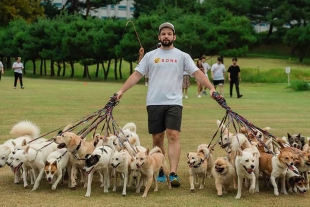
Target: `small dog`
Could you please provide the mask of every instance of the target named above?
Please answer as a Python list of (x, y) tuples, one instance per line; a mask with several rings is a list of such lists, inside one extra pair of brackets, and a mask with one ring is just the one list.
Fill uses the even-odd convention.
[(294, 170), (292, 170), (288, 169), (285, 178), (286, 178), (287, 186), (289, 187), (288, 190), (289, 192), (293, 192), (297, 193), (297, 190), (300, 194), (304, 194), (307, 190), (306, 187), (306, 183), (305, 178), (300, 175), (297, 168), (294, 166), (293, 165)]
[(214, 168), (212, 168), (212, 173), (213, 177), (215, 180), (215, 188), (216, 186), (218, 196), (222, 196), (223, 193), (227, 193), (227, 191), (233, 182), (233, 181), (235, 178), (235, 170), (234, 168), (227, 157), (219, 157), (221, 158), (217, 158), (214, 163)]
[(287, 132), (288, 137), (288, 141), (291, 147), (293, 147), (301, 150), (305, 144), (305, 137), (304, 137), (299, 134), (295, 134), (291, 135), (288, 133)]
[(203, 153), (205, 158), (206, 158), (207, 162), (207, 177), (211, 178), (212, 177), (212, 173), (211, 172), (214, 164), (212, 152), (214, 151), (215, 143), (213, 146), (209, 146), (206, 144), (200, 144), (197, 149), (198, 152)]
[(133, 159), (132, 157), (127, 150), (123, 150), (119, 151), (115, 151), (114, 156), (113, 154), (111, 166), (113, 167), (115, 171), (114, 180), (114, 184), (113, 191), (116, 191), (117, 179), (117, 174), (121, 174), (124, 179), (122, 195), (125, 196), (126, 196), (126, 188), (129, 182), (130, 170), (130, 163), (131, 163)]
[(251, 184), (249, 190), (250, 193), (254, 193), (256, 182), (256, 177), (254, 172), (255, 168), (255, 159), (252, 153), (244, 151), (241, 151), (240, 147), (237, 151), (235, 161), (236, 172), (238, 180), (238, 190), (237, 194), (235, 198), (238, 199), (242, 198), (241, 197), (242, 185), (244, 177), (245, 179), (249, 179)]
[(276, 178), (280, 177), (281, 179), (281, 192), (285, 194), (287, 194), (286, 187), (285, 176), (288, 169), (294, 170), (293, 167), (293, 156), (291, 152), (289, 151), (285, 151), (281, 150), (279, 154), (274, 156), (274, 155), (262, 152), (261, 151), (261, 156), (259, 159), (259, 163), (260, 171), (265, 175), (270, 176), (270, 180), (273, 186), (274, 190), (274, 193), (277, 197), (279, 194), (278, 187), (276, 182)]
[(85, 197), (90, 197), (91, 191), (91, 187), (93, 175), (95, 171), (98, 171), (103, 173), (103, 177), (104, 193), (108, 193), (109, 174), (109, 170), (111, 166), (112, 158), (114, 151), (110, 146), (100, 146), (96, 148), (95, 149), (91, 155), (86, 155), (85, 165), (83, 169), (88, 176), (87, 189), (87, 193), (86, 191)]
[[(67, 150), (68, 149), (62, 148), (64, 149), (59, 149), (49, 154), (45, 163), (44, 172), (45, 170), (46, 180), (51, 184), (53, 184), (52, 187), (51, 189), (54, 190), (58, 187), (57, 186), (61, 179), (63, 179), (63, 173), (66, 169), (68, 165), (69, 159), (69, 154)], [(56, 181), (53, 183), (53, 180), (54, 176), (57, 177)], [(70, 174), (70, 171), (67, 172)]]
[(132, 143), (132, 139), (136, 140), (134, 142), (135, 146), (140, 146), (140, 140), (138, 134), (136, 132), (136, 126), (133, 122), (129, 122), (131, 123), (127, 123), (122, 129), (122, 131), (119, 135), (122, 143), (123, 142), (128, 141)]
[(189, 152), (187, 155), (188, 160), (187, 162), (189, 166), (189, 172), (190, 190), (193, 191), (195, 190), (194, 182), (194, 178), (201, 178), (201, 181), (199, 189), (203, 189), (204, 187), (205, 180), (206, 176), (208, 163), (207, 159), (204, 155), (203, 153), (199, 152), (198, 153), (194, 152)]
[[(151, 186), (153, 178), (155, 181), (157, 177), (160, 169), (162, 167), (168, 183), (169, 189), (171, 189), (171, 184), (169, 178), (168, 167), (165, 159), (165, 155), (164, 155), (159, 147), (154, 147), (150, 152), (147, 148), (147, 152), (138, 152), (136, 156), (136, 166), (141, 169), (140, 170), (143, 175), (147, 178), (147, 183), (143, 194), (142, 197), (147, 197), (147, 194)], [(143, 182), (142, 178), (141, 180), (140, 178), (139, 185), (136, 190), (137, 193), (139, 193), (143, 183)], [(155, 187), (154, 191), (158, 191), (158, 184), (159, 183), (155, 182)]]

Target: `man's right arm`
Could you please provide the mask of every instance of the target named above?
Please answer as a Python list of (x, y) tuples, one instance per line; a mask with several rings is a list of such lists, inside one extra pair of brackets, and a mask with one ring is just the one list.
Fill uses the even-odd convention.
[(121, 88), (117, 93), (117, 97), (119, 100), (122, 96), (124, 92), (125, 92), (133, 86), (142, 78), (142, 74), (140, 72), (136, 71), (134, 73), (130, 75), (130, 76), (126, 81)]

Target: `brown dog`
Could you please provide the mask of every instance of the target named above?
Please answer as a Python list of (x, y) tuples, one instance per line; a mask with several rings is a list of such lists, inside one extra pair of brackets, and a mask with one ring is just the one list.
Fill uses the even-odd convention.
[[(168, 167), (165, 159), (165, 155), (164, 155), (159, 147), (154, 147), (150, 152), (147, 148), (146, 152), (141, 152), (139, 151), (136, 155), (136, 165), (140, 170), (142, 175), (146, 176), (147, 178), (147, 183), (143, 194), (142, 197), (147, 197), (147, 194), (150, 188), (153, 178), (155, 181), (157, 177), (160, 169), (162, 167), (168, 183), (169, 189), (171, 189), (171, 184), (169, 180), (169, 178)], [(143, 184), (143, 181), (144, 180), (140, 179), (139, 184), (136, 190), (137, 193), (139, 193), (141, 188)], [(158, 191), (158, 185), (156, 181), (155, 183), (155, 187), (154, 191)]]
[(188, 160), (187, 162), (189, 166), (189, 172), (190, 190), (193, 191), (195, 190), (194, 180), (199, 178), (200, 176), (201, 180), (201, 181), (199, 189), (203, 189), (204, 187), (205, 180), (207, 171), (208, 164), (207, 159), (204, 154), (200, 150), (198, 153), (194, 152), (189, 152), (187, 155)]
[(223, 193), (227, 193), (227, 191), (233, 182), (233, 181), (235, 178), (235, 170), (231, 163), (229, 161), (227, 157), (219, 157), (221, 158), (217, 158), (214, 163), (214, 167), (212, 170), (212, 174), (215, 180), (215, 188), (216, 186), (218, 196), (222, 196)]

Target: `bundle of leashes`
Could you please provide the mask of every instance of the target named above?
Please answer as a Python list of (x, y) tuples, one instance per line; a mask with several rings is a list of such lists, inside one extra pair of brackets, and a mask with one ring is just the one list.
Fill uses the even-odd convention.
[[(225, 129), (229, 129), (229, 126), (232, 125), (236, 133), (239, 132), (241, 127), (243, 127), (251, 134), (255, 137), (257, 131), (259, 131), (267, 137), (271, 138), (274, 144), (278, 146), (280, 144), (276, 141), (276, 137), (271, 134), (268, 132), (258, 127), (251, 123), (246, 119), (232, 110), (227, 104), (225, 99), (217, 92), (212, 93), (212, 98), (217, 101), (217, 102), (220, 106), (226, 110), (226, 113), (221, 122), (218, 129), (211, 140), (209, 145), (209, 147), (216, 136), (219, 130), (220, 130), (220, 135), (220, 139), (222, 139), (222, 129), (221, 131), (220, 129), (222, 125)], [(265, 144), (259, 137), (255, 138), (269, 151), (268, 147)]]

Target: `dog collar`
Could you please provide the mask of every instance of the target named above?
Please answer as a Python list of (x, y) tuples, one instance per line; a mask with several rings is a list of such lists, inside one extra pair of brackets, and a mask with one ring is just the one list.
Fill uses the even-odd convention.
[(199, 168), (203, 162), (204, 162), (206, 158), (205, 159), (201, 159), (200, 163), (196, 164), (198, 165), (193, 166), (193, 168)]
[(82, 141), (81, 139), (75, 151), (77, 152), (80, 148), (81, 146), (81, 141)]

